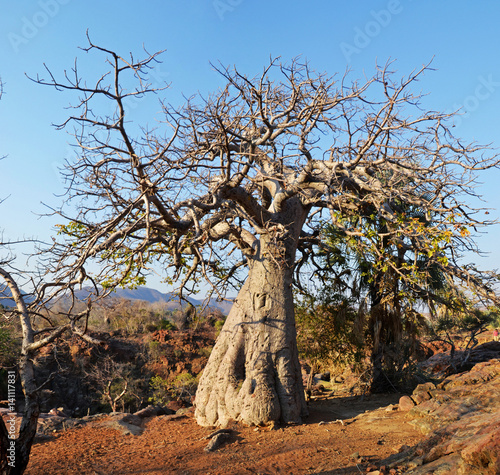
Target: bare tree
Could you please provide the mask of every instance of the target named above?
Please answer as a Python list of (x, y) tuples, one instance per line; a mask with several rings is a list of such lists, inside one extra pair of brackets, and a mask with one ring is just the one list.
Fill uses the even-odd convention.
[(123, 408), (123, 398), (131, 390), (129, 384), (132, 379), (129, 368), (123, 363), (118, 363), (108, 356), (104, 358), (97, 364), (92, 366), (87, 375), (102, 397), (102, 399), (108, 402), (113, 412), (117, 412), (118, 406), (121, 400)]
[[(95, 344), (100, 342), (86, 334), (86, 329), (82, 329), (78, 323), (82, 320), (87, 320), (90, 312), (90, 305), (80, 314), (67, 313), (68, 321), (58, 324), (51, 320), (50, 310), (46, 307), (47, 299), (40, 299), (41, 294), (46, 296), (39, 286), (35, 285), (34, 280), (29, 281), (29, 272), (19, 272), (13, 265), (13, 258), (0, 260), (0, 294), (10, 296), (15, 303), (15, 307), (4, 307), (1, 311), (0, 316), (9, 320), (18, 318), (22, 333), (21, 353), (12, 377), (11, 392), (14, 396), (14, 380), (19, 376), (24, 398), (24, 402), (16, 401), (15, 397), (9, 398), (9, 404), (13, 413), (17, 411), (22, 414), (21, 424), (15, 434), (13, 430), (9, 431), (0, 416), (0, 440), (1, 444), (0, 459), (0, 473), (8, 475), (22, 474), (28, 465), (31, 448), (37, 429), (37, 423), (40, 410), (38, 399), (39, 392), (50, 382), (50, 378), (41, 385), (37, 385), (34, 361), (41, 348), (53, 343), (66, 332), (73, 332), (86, 340)], [(23, 282), (34, 286), (30, 293), (24, 293), (17, 282)], [(5, 244), (0, 242), (0, 249)], [(8, 429), (13, 428), (12, 423)]]
[[(35, 244), (34, 240), (22, 239), (17, 241), (4, 239), (0, 231), (0, 319), (8, 321), (18, 319), (21, 330), (21, 351), (16, 367), (9, 372), (8, 385), (8, 399), (11, 412), (8, 429), (2, 417), (0, 417), (0, 473), (7, 475), (23, 474), (28, 464), (30, 452), (36, 432), (39, 413), (38, 393), (48, 381), (38, 386), (36, 380), (34, 360), (40, 349), (54, 342), (66, 332), (73, 332), (91, 343), (101, 343), (86, 334), (87, 324), (91, 308), (91, 301), (89, 301), (82, 312), (74, 312), (75, 297), (73, 291), (77, 282), (73, 281), (41, 281), (38, 272), (21, 271), (14, 266), (15, 257), (10, 249), (17, 244)], [(62, 323), (58, 323), (51, 319), (51, 313), (48, 304), (67, 290), (70, 294), (70, 309), (66, 312), (67, 320)], [(24, 402), (15, 400), (17, 375), (19, 377), (24, 397)], [(14, 412), (22, 412), (21, 427), (16, 427)], [(30, 287), (30, 294), (22, 290), (21, 283)], [(0, 78), (0, 99), (3, 93), (3, 84)], [(3, 305), (7, 300), (15, 305)], [(0, 205), (6, 199), (0, 196)]]
[[(416, 256), (423, 253), (451, 279), (465, 283), (471, 291), (488, 299), (495, 299), (489, 276), (457, 263), (461, 250), (476, 250), (469, 230), (489, 223), (468, 203), (478, 195), (474, 187), (475, 172), (499, 166), (497, 159), (480, 146), (466, 145), (453, 137), (448, 127), (450, 115), (422, 110), (410, 86), (429, 68), (425, 67), (398, 81), (388, 63), (362, 84), (317, 73), (297, 59), (286, 65), (274, 59), (258, 77), (247, 77), (235, 69), (217, 67), (226, 86), (209, 97), (193, 97), (179, 110), (163, 102), (164, 122), (157, 129), (139, 128), (127, 120), (127, 100), (157, 91), (148, 80), (148, 72), (158, 59), (156, 54), (137, 61), (90, 43), (86, 51), (107, 55), (110, 70), (89, 86), (76, 67), (60, 81), (48, 70), (48, 79), (37, 77), (36, 82), (80, 94), (75, 113), (61, 127), (73, 123), (80, 156), (67, 165), (68, 198), (79, 210), (74, 216), (58, 211), (69, 221), (60, 227), (60, 238), (51, 249), (59, 264), (50, 270), (66, 281), (88, 278), (90, 261), (99, 264), (101, 270), (93, 275), (94, 282), (104, 282), (105, 287), (141, 283), (152, 261), (164, 267), (172, 280), (180, 283), (180, 297), (205, 276), (216, 291), (224, 292), (232, 282), (240, 290), (202, 376), (196, 396), (196, 420), (202, 425), (224, 425), (230, 418), (256, 424), (276, 421), (295, 424), (307, 413), (297, 352), (292, 285), (314, 270), (315, 254), (329, 249), (319, 229), (327, 220), (360, 246), (382, 254), (384, 250), (371, 244), (366, 230), (349, 225), (348, 217), (376, 215), (387, 223), (382, 232), (388, 245), (404, 248)], [(408, 204), (432, 218), (432, 225), (423, 227), (403, 212)], [(387, 263), (403, 280), (412, 281), (417, 267)], [(105, 101), (110, 101), (115, 107), (97, 110)]]

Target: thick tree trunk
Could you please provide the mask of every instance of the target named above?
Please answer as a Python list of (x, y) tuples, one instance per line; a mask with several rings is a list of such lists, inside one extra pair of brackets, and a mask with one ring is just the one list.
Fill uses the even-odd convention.
[(253, 264), (248, 278), (236, 300), (224, 326), (201, 378), (196, 396), (196, 420), (203, 426), (224, 425), (230, 420), (240, 420), (250, 424), (264, 424), (274, 421), (284, 423), (298, 423), (307, 412), (304, 395), (296, 341), (296, 334), (290, 272), (268, 262)]
[(205, 426), (225, 426), (229, 420), (236, 420), (255, 425), (266, 424), (273, 421), (285, 424), (301, 422), (301, 417), (307, 415), (307, 410), (298, 355), (292, 287), (292, 279), (296, 248), (301, 228), (308, 210), (302, 206), (298, 200), (290, 200), (269, 234), (262, 235), (254, 256), (249, 257), (249, 274), (233, 306), (201, 377), (196, 395), (196, 419), (199, 424)]

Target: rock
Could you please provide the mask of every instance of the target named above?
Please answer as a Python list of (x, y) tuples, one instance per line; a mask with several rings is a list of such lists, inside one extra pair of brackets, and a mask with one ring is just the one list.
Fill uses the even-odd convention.
[(194, 414), (195, 410), (194, 406), (190, 406), (192, 407), (186, 407), (179, 409), (176, 413), (176, 415), (185, 415)]
[(436, 387), (433, 383), (429, 382), (430, 383), (421, 384), (417, 386), (413, 393), (412, 398), (416, 405), (420, 404), (432, 398), (432, 391), (436, 391)]
[(408, 411), (414, 407), (415, 406), (415, 402), (413, 400), (410, 396), (402, 396), (399, 400), (399, 410), (402, 411)]
[(166, 407), (174, 412), (174, 413), (178, 411), (178, 410), (186, 407), (186, 405), (183, 401), (177, 400), (172, 400), (167, 403)]
[(219, 432), (211, 438), (210, 442), (208, 444), (203, 451), (207, 452), (211, 452), (216, 450), (219, 448), (231, 438), (231, 434), (226, 432)]
[(359, 452), (355, 452), (349, 456), (350, 460), (351, 460), (356, 463), (360, 463), (364, 462), (364, 458), (359, 455)]
[(143, 419), (140, 417), (134, 414), (125, 414), (122, 418), (123, 421), (129, 424), (132, 424), (137, 426), (141, 426)]
[(171, 414), (169, 415), (158, 416), (164, 421), (169, 421), (183, 418), (187, 417), (186, 414)]
[(208, 440), (209, 439), (211, 439), (220, 434), (231, 434), (234, 432), (230, 429), (220, 429), (213, 432), (211, 433), (205, 437), (204, 438)]
[(408, 448), (399, 454), (392, 455), (386, 462), (390, 468), (404, 467), (405, 471), (409, 471), (414, 475), (433, 474), (500, 475), (500, 359), (477, 363), (470, 371), (448, 377), (434, 389), (430, 387), (417, 387), (412, 397), (428, 392), (433, 397), (413, 407), (408, 413), (411, 423), (428, 436), (414, 448)]
[(316, 380), (323, 381), (330, 381), (330, 373), (328, 370), (327, 372), (315, 374), (314, 377)]
[(143, 430), (142, 428), (136, 425), (128, 423), (121, 419), (116, 418), (109, 421), (105, 421), (100, 424), (101, 426), (108, 427), (115, 429), (122, 433), (124, 435), (132, 435), (137, 436), (142, 434)]
[(467, 444), (460, 453), (461, 458), (470, 466), (478, 466), (485, 470), (489, 470), (493, 473), (500, 474), (500, 417), (497, 417), (490, 422), (490, 424), (486, 425), (471, 438), (469, 439)]
[(166, 407), (162, 406), (156, 406), (150, 405), (134, 413), (135, 416), (142, 418), (158, 416), (162, 415), (166, 415), (175, 414), (175, 411)]

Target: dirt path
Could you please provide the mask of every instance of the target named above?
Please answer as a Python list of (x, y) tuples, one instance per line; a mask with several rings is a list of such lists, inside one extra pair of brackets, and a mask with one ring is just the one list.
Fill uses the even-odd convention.
[(208, 442), (205, 437), (213, 431), (197, 425), (190, 415), (182, 419), (168, 420), (164, 415), (147, 421), (144, 432), (139, 436), (128, 435), (103, 425), (106, 419), (95, 421), (84, 426), (56, 433), (49, 439), (34, 445), (27, 475), (97, 474), (101, 475), (154, 474), (221, 474), (363, 474), (369, 464), (377, 465), (377, 461), (397, 452), (404, 444), (411, 446), (424, 438), (406, 421), (404, 412), (386, 410), (387, 406), (397, 403), (400, 395), (385, 395), (363, 398), (333, 398), (311, 402), (311, 414), (304, 425), (273, 429), (235, 426), (231, 439), (217, 451), (210, 453), (203, 451)]

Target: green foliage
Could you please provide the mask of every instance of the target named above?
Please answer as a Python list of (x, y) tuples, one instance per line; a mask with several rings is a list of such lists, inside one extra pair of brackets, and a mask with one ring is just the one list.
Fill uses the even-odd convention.
[(148, 399), (150, 403), (157, 405), (166, 405), (171, 399), (170, 390), (170, 385), (167, 380), (163, 379), (160, 375), (154, 375), (150, 380), (150, 388), (152, 391), (152, 396)]
[(224, 319), (216, 320), (214, 324), (214, 327), (216, 331), (216, 335), (217, 337), (220, 333), (225, 323), (225, 319), (226, 321), (225, 317)]
[(362, 312), (356, 311), (351, 300), (339, 294), (330, 294), (326, 289), (318, 296), (309, 295), (303, 296), (301, 302), (296, 308), (297, 335), (299, 351), (302, 357), (322, 367), (335, 366), (343, 366), (361, 361), (364, 351), (364, 316)]
[(158, 359), (163, 353), (161, 346), (161, 343), (158, 341), (150, 341), (149, 344), (149, 353), (152, 359)]
[(488, 310), (492, 313), (490, 314), (492, 319), (491, 321), (491, 325), (496, 328), (499, 328), (500, 326), (500, 307), (492, 307)]
[(453, 334), (467, 334), (466, 350), (473, 348), (477, 343), (476, 336), (486, 331), (488, 326), (493, 324), (499, 320), (500, 310), (498, 307), (491, 307), (484, 310), (476, 308), (468, 308), (461, 312), (445, 312), (434, 321), (430, 329), (431, 335), (434, 339), (448, 342), (451, 346), (453, 352), (455, 347), (453, 339)]
[(177, 330), (177, 327), (169, 320), (165, 318), (162, 318), (157, 326), (157, 329), (160, 330)]
[(0, 365), (4, 367), (10, 366), (14, 365), (17, 360), (20, 353), (21, 345), (20, 340), (14, 336), (14, 330), (4, 322), (0, 322)]
[(198, 378), (194, 376), (187, 372), (185, 372), (178, 375), (174, 380), (172, 386), (172, 392), (177, 398), (188, 397), (194, 396), (197, 388), (198, 382)]
[(165, 379), (158, 375), (152, 377), (150, 381), (150, 387), (152, 391), (152, 395), (149, 399), (150, 403), (158, 405), (164, 405), (173, 399), (177, 399), (191, 397), (195, 394), (198, 382), (198, 378), (187, 372), (185, 372), (178, 375), (171, 381)]

